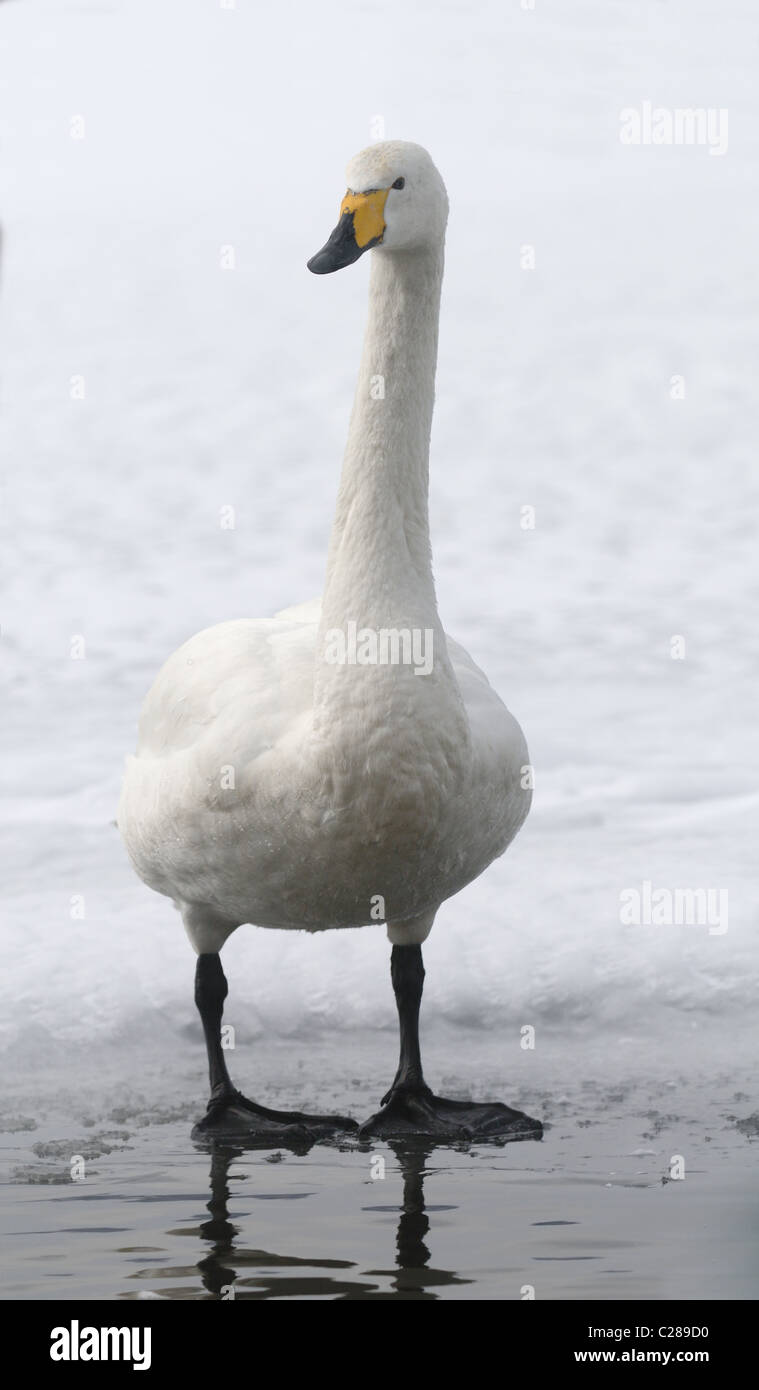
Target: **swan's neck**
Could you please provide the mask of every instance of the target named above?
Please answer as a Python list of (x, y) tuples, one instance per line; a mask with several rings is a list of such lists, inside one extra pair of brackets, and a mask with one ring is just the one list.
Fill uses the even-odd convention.
[(372, 256), (367, 327), (330, 545), (324, 601), (325, 614), (339, 622), (357, 603), (367, 621), (388, 616), (394, 602), (403, 601), (409, 589), (423, 597), (430, 608), (435, 609), (429, 538), (428, 507), (429, 443), (433, 406), (443, 255), (442, 247), (436, 252), (376, 253)]
[[(361, 688), (361, 697), (386, 705), (389, 692), (432, 683), (440, 696), (450, 686), (450, 703), (461, 708), (438, 616), (431, 561), (428, 512), (429, 444), (433, 407), (443, 255), (442, 244), (433, 250), (373, 254), (369, 293), (369, 315), (331, 537), (318, 643), (315, 694), (316, 715), (343, 713)], [(345, 631), (347, 641), (362, 631), (375, 632), (379, 643), (383, 629), (415, 632), (418, 651), (431, 650), (435, 673), (417, 678), (408, 667), (369, 671), (370, 662), (351, 675), (326, 657), (330, 633)]]

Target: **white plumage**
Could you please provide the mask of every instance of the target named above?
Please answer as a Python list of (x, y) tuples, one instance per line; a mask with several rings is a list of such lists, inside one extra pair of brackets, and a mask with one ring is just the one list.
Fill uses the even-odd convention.
[[(147, 698), (140, 723), (137, 756), (129, 760), (118, 821), (135, 868), (147, 885), (177, 900), (196, 950), (215, 951), (240, 923), (314, 930), (376, 923), (373, 899), (383, 897), (387, 917), (393, 940), (424, 940), (439, 903), (459, 890), (505, 848), (524, 818), (528, 799), (520, 784), (528, 754), (518, 726), (465, 650), (448, 638), (453, 692), (406, 668), (341, 667), (347, 688), (348, 729), (336, 721), (314, 728), (314, 676), (320, 613), (319, 600), (283, 611), (271, 619), (230, 621), (196, 634), (167, 660)], [(401, 668), (406, 689), (387, 691), (385, 673), (396, 683)], [(420, 921), (415, 935), (409, 919)]]

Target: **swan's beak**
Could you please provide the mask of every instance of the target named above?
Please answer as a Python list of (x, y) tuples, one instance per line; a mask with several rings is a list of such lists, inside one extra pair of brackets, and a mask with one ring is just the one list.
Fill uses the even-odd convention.
[(341, 204), (339, 221), (323, 248), (306, 263), (308, 267), (314, 274), (328, 274), (353, 263), (367, 250), (381, 242), (385, 231), (384, 208), (389, 189), (382, 189), (359, 193), (347, 192)]

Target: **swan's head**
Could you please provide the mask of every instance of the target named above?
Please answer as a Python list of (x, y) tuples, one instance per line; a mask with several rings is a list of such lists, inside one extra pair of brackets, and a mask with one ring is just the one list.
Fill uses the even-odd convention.
[(353, 263), (366, 251), (375, 247), (384, 252), (416, 250), (441, 244), (444, 236), (448, 210), (446, 190), (440, 175), (426, 150), (417, 144), (401, 141), (388, 141), (371, 145), (354, 157), (347, 167), (347, 191), (341, 204), (339, 221), (323, 248), (307, 262), (309, 269), (316, 274), (326, 274)]

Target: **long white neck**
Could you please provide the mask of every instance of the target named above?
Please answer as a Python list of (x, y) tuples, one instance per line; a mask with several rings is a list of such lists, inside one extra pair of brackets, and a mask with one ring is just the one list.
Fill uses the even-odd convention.
[(442, 247), (436, 252), (376, 253), (372, 255), (368, 319), (329, 552), (323, 604), (328, 626), (337, 625), (358, 606), (367, 623), (390, 616), (393, 602), (404, 603), (410, 590), (425, 602), (427, 615), (436, 612), (429, 537), (428, 508), (429, 442), (433, 408), (443, 256)]
[[(429, 444), (433, 408), (443, 256), (442, 242), (437, 248), (411, 252), (375, 252), (372, 256), (368, 321), (330, 543), (316, 662), (315, 713), (317, 721), (345, 713), (352, 704), (382, 706), (386, 718), (393, 697), (424, 702), (423, 685), (434, 685), (437, 698), (465, 719), (457, 686), (451, 670), (438, 613), (432, 571), (428, 511)], [(432, 634), (434, 671), (418, 677), (407, 667), (345, 669), (324, 660), (328, 634), (351, 623), (358, 629), (403, 629)]]

